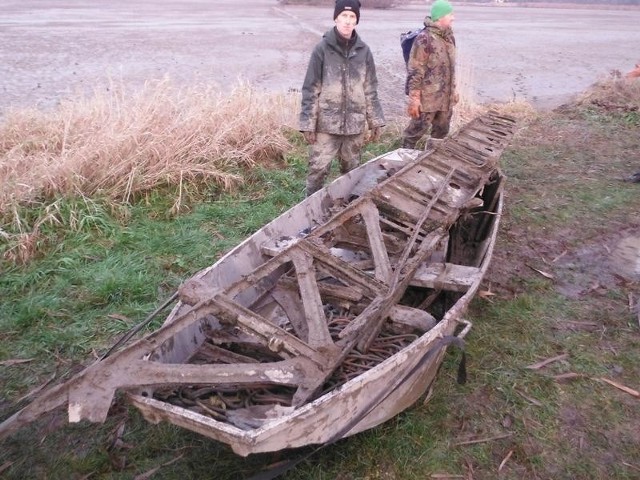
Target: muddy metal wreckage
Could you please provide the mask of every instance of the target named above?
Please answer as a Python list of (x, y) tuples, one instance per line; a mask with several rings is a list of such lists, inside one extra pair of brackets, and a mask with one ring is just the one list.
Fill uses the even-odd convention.
[(412, 405), (430, 387), (449, 343), (459, 344), (471, 324), (462, 318), (490, 263), (502, 208), (503, 179), (497, 162), (515, 130), (515, 120), (495, 113), (478, 117), (433, 151), (399, 149), (383, 155), (342, 176), (269, 223), (209, 267), (182, 284), (178, 302), (159, 329), (91, 365), (75, 377), (38, 395), (30, 404), (0, 424), (1, 439), (52, 410), (67, 404), (69, 421), (105, 421), (118, 390), (152, 422), (168, 421), (230, 445), (240, 456), (328, 442), (377, 426)]

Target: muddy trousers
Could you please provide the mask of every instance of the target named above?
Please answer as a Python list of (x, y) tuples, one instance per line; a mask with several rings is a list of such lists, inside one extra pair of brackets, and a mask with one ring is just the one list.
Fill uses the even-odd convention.
[(425, 135), (430, 133), (431, 138), (438, 139), (442, 139), (446, 137), (449, 132), (450, 124), (453, 112), (451, 109), (447, 111), (429, 112), (423, 112), (418, 119), (411, 118), (409, 125), (404, 129), (402, 147), (405, 148), (414, 148), (418, 141)]
[(306, 183), (306, 195), (309, 196), (318, 190), (322, 188), (331, 168), (331, 163), (334, 158), (339, 159), (341, 175), (355, 168), (359, 165), (361, 156), (361, 150), (364, 143), (365, 133), (354, 135), (335, 135), (323, 133), (317, 133), (315, 143), (309, 146), (309, 160), (308, 173)]

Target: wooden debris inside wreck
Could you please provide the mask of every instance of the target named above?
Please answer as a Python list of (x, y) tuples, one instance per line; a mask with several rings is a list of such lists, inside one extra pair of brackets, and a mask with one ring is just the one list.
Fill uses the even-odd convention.
[(214, 264), (184, 283), (178, 293), (179, 300), (159, 329), (94, 364), (69, 381), (46, 392), (0, 426), (1, 437), (54, 408), (68, 403), (70, 421), (105, 419), (116, 393), (122, 391), (150, 422), (167, 421), (228, 444), (240, 455), (321, 443), (370, 428), (390, 418), (415, 402), (429, 387), (444, 356), (448, 338), (459, 336), (465, 310), (476, 292), (491, 259), (501, 213), (503, 180), (498, 161), (516, 128), (513, 119), (492, 113), (476, 118), (432, 152), (399, 149), (379, 157), (346, 174), (260, 229)]

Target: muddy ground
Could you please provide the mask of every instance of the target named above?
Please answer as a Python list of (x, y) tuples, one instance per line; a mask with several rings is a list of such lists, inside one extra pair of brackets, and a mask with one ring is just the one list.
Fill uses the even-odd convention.
[[(4, 0), (0, 20), (1, 43), (0, 52), (0, 115), (11, 107), (52, 107), (62, 98), (79, 91), (107, 88), (111, 82), (132, 87), (167, 76), (178, 84), (198, 82), (214, 83), (226, 89), (242, 79), (268, 91), (286, 91), (300, 88), (311, 49), (323, 33), (332, 26), (332, 8), (282, 5), (275, 0), (246, 0), (239, 6), (237, 0), (152, 0), (111, 0), (107, 2), (56, 0)], [(459, 69), (463, 92), (472, 100), (479, 103), (525, 99), (539, 108), (553, 108), (614, 70), (627, 71), (640, 60), (640, 10), (578, 9), (558, 9), (457, 5), (455, 28), (460, 54)], [(388, 117), (402, 114), (404, 70), (398, 34), (420, 26), (427, 11), (427, 2), (386, 10), (363, 9), (359, 32), (372, 49), (378, 66), (381, 98)]]

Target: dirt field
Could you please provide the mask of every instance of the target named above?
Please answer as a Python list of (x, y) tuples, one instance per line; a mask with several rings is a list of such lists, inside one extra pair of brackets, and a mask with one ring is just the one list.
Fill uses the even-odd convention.
[[(0, 19), (3, 47), (0, 51), (0, 114), (10, 107), (51, 107), (60, 99), (75, 92), (107, 87), (112, 81), (130, 87), (167, 76), (176, 83), (205, 82), (228, 86), (242, 79), (270, 91), (286, 91), (300, 88), (311, 49), (323, 33), (332, 26), (332, 10), (326, 7), (282, 6), (275, 0), (246, 0), (240, 9), (236, 0), (138, 1), (113, 0), (107, 3), (86, 0), (70, 1), (5, 0)], [(540, 108), (553, 108), (613, 70), (629, 71), (640, 59), (640, 10), (582, 10), (479, 6), (458, 6), (455, 27), (460, 54), (459, 69), (463, 92), (479, 103), (525, 99)], [(399, 33), (420, 26), (427, 9), (427, 4), (384, 10), (363, 9), (359, 32), (373, 50), (379, 70), (380, 93), (388, 118), (402, 113), (404, 70), (399, 44)]]

